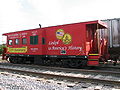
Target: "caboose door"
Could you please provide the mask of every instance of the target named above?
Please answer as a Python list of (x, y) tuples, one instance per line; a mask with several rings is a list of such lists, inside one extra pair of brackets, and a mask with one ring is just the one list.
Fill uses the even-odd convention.
[(89, 53), (97, 53), (98, 55), (99, 51), (99, 47), (98, 43), (99, 45), (98, 41), (99, 42), (98, 38), (98, 34), (97, 25), (95, 24), (90, 24), (88, 25), (87, 26), (87, 42), (91, 43), (90, 44), (90, 49)]

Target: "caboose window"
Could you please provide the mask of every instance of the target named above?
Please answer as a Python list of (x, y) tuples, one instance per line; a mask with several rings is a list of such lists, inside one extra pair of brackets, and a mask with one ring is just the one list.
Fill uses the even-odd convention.
[(27, 44), (27, 39), (25, 38), (22, 39), (22, 44)]
[(43, 36), (42, 41), (43, 46), (45, 43), (45, 38)]
[(12, 40), (8, 40), (8, 44), (11, 45), (12, 45)]
[(19, 39), (15, 39), (15, 44), (18, 45), (19, 43)]
[(37, 45), (38, 43), (38, 35), (34, 36), (30, 36), (30, 44), (33, 45)]

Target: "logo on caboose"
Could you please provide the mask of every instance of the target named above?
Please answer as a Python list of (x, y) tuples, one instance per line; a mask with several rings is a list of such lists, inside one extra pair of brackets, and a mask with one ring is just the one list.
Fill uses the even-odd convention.
[(63, 29), (59, 29), (56, 31), (56, 35), (57, 39), (63, 40), (61, 41), (65, 44), (70, 44), (72, 42), (72, 38), (70, 34), (69, 33), (65, 33)]
[(56, 31), (56, 35), (57, 39), (62, 39), (64, 35), (64, 30), (63, 29), (59, 29)]
[(63, 36), (62, 40), (64, 44), (70, 44), (72, 40), (72, 38), (70, 34), (67, 33)]

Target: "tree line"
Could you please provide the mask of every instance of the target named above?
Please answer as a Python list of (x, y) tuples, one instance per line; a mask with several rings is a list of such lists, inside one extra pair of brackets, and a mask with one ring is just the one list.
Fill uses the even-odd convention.
[(4, 45), (0, 45), (0, 56), (3, 52), (3, 48), (5, 48), (7, 46), (3, 44)]

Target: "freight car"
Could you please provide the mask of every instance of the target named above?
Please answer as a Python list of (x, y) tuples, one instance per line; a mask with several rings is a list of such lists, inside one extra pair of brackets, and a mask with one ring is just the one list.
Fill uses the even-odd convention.
[(105, 22), (108, 26), (107, 30), (103, 29), (99, 30), (100, 36), (102, 38), (106, 38), (108, 41), (108, 50), (110, 55), (110, 59), (115, 61), (120, 60), (120, 18), (116, 18), (114, 19), (109, 19), (103, 20), (101, 21)]
[(107, 28), (107, 26), (104, 22), (100, 21), (96, 20), (98, 21), (93, 21), (77, 23), (61, 25), (35, 29), (20, 31), (2, 34), (6, 36), (7, 36), (7, 50), (6, 54), (9, 59), (10, 62), (13, 63), (24, 63), (28, 62), (36, 64), (42, 64), (47, 65), (45, 64), (52, 65), (56, 65), (74, 67), (82, 67), (87, 65), (90, 66), (98, 66), (101, 59), (102, 61), (104, 57), (106, 60), (108, 55), (107, 48), (107, 39), (105, 38), (100, 39), (99, 29), (103, 29)]

